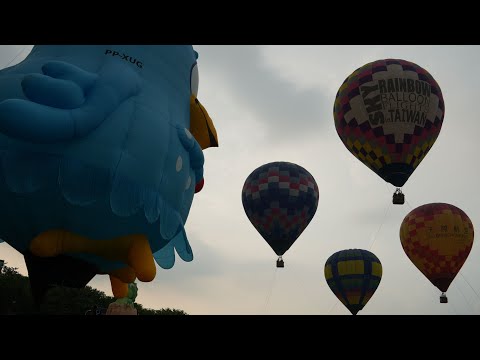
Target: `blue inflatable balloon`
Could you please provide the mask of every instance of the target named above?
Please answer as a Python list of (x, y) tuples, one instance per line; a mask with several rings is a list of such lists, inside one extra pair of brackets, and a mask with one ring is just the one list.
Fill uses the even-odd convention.
[(143, 281), (151, 281), (155, 275), (153, 257), (162, 268), (172, 268), (175, 260), (174, 249), (183, 260), (192, 261), (193, 255), (184, 228), (195, 192), (203, 186), (203, 149), (218, 145), (216, 130), (207, 112), (197, 99), (198, 83), (197, 54), (191, 46), (87, 45), (42, 46), (35, 47), (24, 61), (0, 72), (0, 238), (22, 253), (44, 258), (67, 256), (94, 266), (98, 273), (112, 275), (126, 283), (137, 278)]

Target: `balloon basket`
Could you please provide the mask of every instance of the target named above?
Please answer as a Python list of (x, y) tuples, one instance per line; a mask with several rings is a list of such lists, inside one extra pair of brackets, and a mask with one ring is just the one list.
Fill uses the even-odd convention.
[(107, 315), (138, 315), (137, 309), (136, 309), (132, 306), (127, 304), (123, 304), (111, 303), (108, 307), (106, 314)]
[(280, 257), (277, 261), (276, 263), (276, 267), (279, 268), (284, 268), (284, 262), (282, 258)]
[(405, 197), (401, 190), (402, 189), (397, 188), (397, 189), (393, 195), (393, 201), (392, 199), (393, 204), (398, 205), (403, 205), (405, 202)]
[(442, 293), (441, 297), (440, 295), (440, 303), (448, 303), (448, 299), (445, 293)]

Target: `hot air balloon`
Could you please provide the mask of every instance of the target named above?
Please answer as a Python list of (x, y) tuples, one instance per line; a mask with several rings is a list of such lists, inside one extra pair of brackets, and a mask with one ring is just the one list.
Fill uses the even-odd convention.
[(411, 62), (398, 59), (385, 59), (369, 63), (356, 70), (344, 81), (337, 93), (333, 112), (336, 129), (341, 140), (352, 154), (387, 182), (397, 187), (393, 200), (393, 204), (404, 204), (404, 196), (401, 189), (432, 147), (440, 132), (444, 118), (445, 108), (441, 89), (433, 77), (423, 68)]
[(312, 175), (302, 167), (296, 164), (288, 162), (272, 162), (259, 167), (247, 177), (242, 190), (242, 201), (245, 212), (249, 220), (278, 256), (277, 267), (285, 267), (282, 256), (293, 244), (312, 220), (318, 205), (318, 187)]
[(400, 238), (403, 249), (410, 260), (425, 276), (435, 286), (441, 291), (440, 303), (448, 303), (445, 293), (465, 262), (472, 248), (474, 236), (474, 229), (471, 221), (464, 211), (455, 206), (444, 203), (433, 203), (420, 206), (410, 212), (404, 219), (400, 227)]
[(114, 296), (122, 298), (128, 293), (128, 285), (137, 278), (141, 281), (152, 281), (156, 273), (154, 258), (162, 268), (171, 268), (175, 260), (174, 249), (183, 260), (192, 261), (193, 255), (184, 228), (195, 192), (203, 186), (204, 149), (218, 145), (216, 130), (207, 112), (197, 98), (198, 84), (197, 52), (189, 45), (40, 45), (35, 47), (23, 62), (0, 71), (0, 225), (0, 237), (25, 256), (34, 295), (39, 301), (50, 284), (84, 287), (95, 274), (110, 274)]
[(348, 249), (339, 251), (330, 256), (326, 262), (324, 269), (325, 277), (328, 285), (337, 298), (344, 304), (353, 315), (356, 315), (359, 311), (363, 309), (375, 292), (380, 283), (382, 275), (382, 266), (380, 260), (372, 253), (366, 250), (358, 249)]

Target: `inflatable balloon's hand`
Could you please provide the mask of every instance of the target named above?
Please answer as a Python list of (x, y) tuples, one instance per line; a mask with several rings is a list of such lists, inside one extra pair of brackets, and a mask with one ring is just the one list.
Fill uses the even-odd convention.
[(0, 102), (0, 132), (11, 137), (35, 143), (50, 143), (66, 141), (85, 136), (100, 125), (123, 101), (140, 93), (140, 78), (132, 69), (121, 63), (110, 63), (95, 73), (88, 72), (74, 65), (60, 61), (49, 61), (42, 66), (42, 74), (24, 74), (0, 73), (0, 88), (3, 80), (7, 84), (15, 80), (20, 81), (24, 99), (16, 98), (6, 98), (4, 93)]

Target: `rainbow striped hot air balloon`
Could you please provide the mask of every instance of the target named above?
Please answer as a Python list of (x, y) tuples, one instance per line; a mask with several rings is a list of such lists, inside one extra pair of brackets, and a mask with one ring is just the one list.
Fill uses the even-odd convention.
[(400, 238), (402, 246), (409, 259), (425, 276), (435, 286), (442, 292), (440, 299), (441, 304), (448, 302), (445, 293), (465, 262), (472, 248), (474, 236), (474, 230), (472, 222), (464, 211), (453, 205), (442, 203), (433, 203), (420, 206), (410, 212), (404, 219), (400, 228)]
[(380, 260), (372, 253), (366, 250), (358, 249), (348, 249), (339, 251), (330, 256), (326, 262), (324, 269), (325, 277), (328, 285), (332, 291), (337, 297), (347, 308), (354, 315), (363, 309), (375, 292), (380, 283), (382, 275), (382, 266)]

